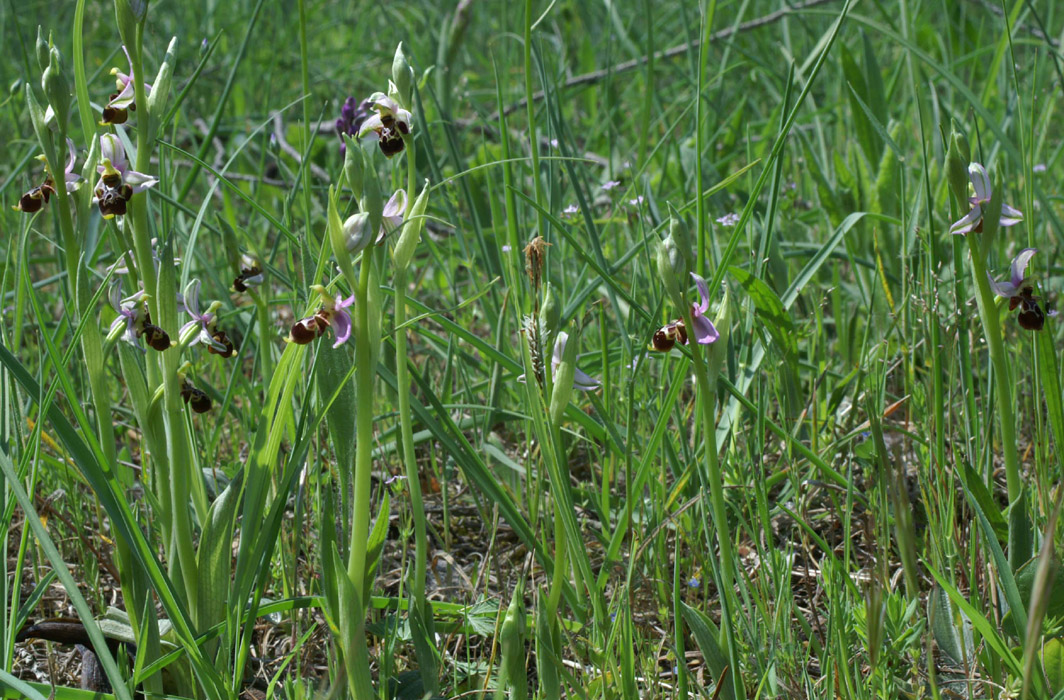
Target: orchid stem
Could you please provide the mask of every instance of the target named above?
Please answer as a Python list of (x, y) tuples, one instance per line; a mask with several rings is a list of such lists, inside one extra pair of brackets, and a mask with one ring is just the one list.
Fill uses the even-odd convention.
[(1022, 487), (1016, 445), (1015, 418), (1011, 386), (1009, 381), (1010, 373), (1008, 358), (1004, 350), (1000, 321), (981, 249), (980, 236), (968, 235), (968, 239), (972, 262), (971, 269), (977, 295), (978, 306), (994, 374), (995, 390), (1000, 422), (1003, 457), (1005, 464), (1008, 498), (1011, 505), (1021, 496)]

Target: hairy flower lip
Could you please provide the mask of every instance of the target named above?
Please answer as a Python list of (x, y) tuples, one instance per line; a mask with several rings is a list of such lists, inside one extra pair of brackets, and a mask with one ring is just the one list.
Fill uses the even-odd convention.
[(350, 314), (347, 309), (355, 303), (354, 293), (346, 298), (339, 294), (332, 296), (322, 285), (316, 285), (311, 289), (321, 296), (322, 304), (315, 314), (298, 320), (292, 327), (285, 341), (301, 345), (307, 344), (323, 334), (327, 328), (332, 327), (336, 338), (332, 348), (336, 348), (348, 341), (352, 333), (353, 324)]

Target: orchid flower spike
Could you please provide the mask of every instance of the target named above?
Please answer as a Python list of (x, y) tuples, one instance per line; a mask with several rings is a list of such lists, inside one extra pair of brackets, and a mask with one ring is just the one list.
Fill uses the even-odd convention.
[(210, 353), (226, 358), (232, 357), (235, 353), (234, 345), (224, 332), (216, 328), (217, 314), (222, 305), (219, 301), (212, 302), (205, 312), (200, 313), (199, 298), (201, 284), (199, 279), (194, 279), (186, 286), (183, 299), (186, 312), (193, 319), (181, 327), (178, 337), (189, 345), (200, 343), (204, 344)]
[(323, 334), (328, 327), (333, 327), (336, 338), (333, 347), (338, 347), (348, 341), (352, 332), (352, 319), (347, 309), (354, 304), (355, 298), (353, 294), (345, 299), (339, 293), (334, 297), (322, 285), (315, 285), (312, 289), (321, 297), (322, 305), (314, 315), (301, 319), (294, 324), (286, 341), (301, 345), (307, 344)]
[(410, 112), (400, 106), (396, 100), (378, 91), (370, 97), (372, 111), (377, 112), (366, 119), (362, 124), (357, 134), (359, 138), (366, 137), (377, 139), (382, 153), (389, 158), (403, 151), (405, 145), (403, 137), (412, 131), (412, 116)]
[[(969, 233), (981, 233), (983, 229), (983, 208), (991, 201), (992, 189), (990, 178), (985, 169), (981, 164), (973, 162), (968, 167), (971, 194), (969, 198), (970, 209), (965, 216), (953, 223), (950, 227), (949, 232), (955, 235), (963, 235)], [(1023, 221), (1023, 213), (1008, 204), (1003, 203), (1001, 213), (999, 226), (1004, 227), (1009, 227)]]
[(1044, 328), (1046, 313), (1042, 310), (1034, 281), (1026, 276), (1026, 268), (1037, 249), (1027, 248), (1017, 254), (1011, 264), (1009, 281), (996, 282), (987, 272), (991, 288), (997, 296), (1009, 299), (1009, 309), (1014, 310), (1019, 307), (1018, 321), (1023, 329), (1036, 331)]
[(101, 176), (94, 189), (95, 199), (104, 218), (111, 218), (117, 215), (124, 215), (127, 210), (127, 204), (133, 195), (154, 186), (159, 181), (155, 177), (132, 170), (120, 138), (115, 134), (108, 133), (101, 136), (101, 164), (96, 167)]
[[(128, 111), (136, 111), (135, 92), (132, 61), (126, 46), (121, 46), (130, 66), (129, 74), (122, 73), (117, 67), (111, 69), (111, 73), (116, 79), (116, 92), (111, 95), (109, 101), (102, 111), (101, 125), (120, 124), (125, 123), (128, 119)], [(150, 84), (144, 83), (145, 95), (149, 94), (152, 88)]]

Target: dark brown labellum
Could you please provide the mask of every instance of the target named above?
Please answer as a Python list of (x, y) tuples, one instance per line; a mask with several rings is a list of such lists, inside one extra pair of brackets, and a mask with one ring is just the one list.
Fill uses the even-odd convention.
[(165, 351), (171, 347), (171, 342), (169, 336), (163, 329), (146, 321), (141, 334), (152, 348), (158, 351)]
[(210, 353), (218, 355), (226, 359), (232, 357), (235, 353), (235, 346), (223, 331), (217, 331), (212, 334), (212, 338), (217, 342), (222, 344), (227, 348), (223, 351), (219, 351), (212, 346), (208, 346), (208, 350)]
[(201, 390), (186, 382), (181, 390), (182, 399), (190, 406), (194, 412), (202, 414), (208, 412), (212, 406), (211, 400), (207, 394)]
[(103, 216), (108, 217), (122, 215), (124, 216), (127, 212), (127, 202), (131, 194), (131, 187), (127, 194), (126, 189), (130, 186), (124, 185), (119, 188), (104, 187), (96, 190), (96, 194), (100, 211)]
[(290, 336), (291, 342), (301, 345), (308, 344), (323, 333), (324, 327), (319, 324), (318, 316), (302, 319), (294, 324), (290, 332)]
[(1045, 322), (1045, 314), (1035, 299), (1025, 297), (1022, 302), (1022, 308), (1018, 316), (1018, 320), (1022, 328), (1033, 331), (1039, 331), (1043, 329)]
[(243, 293), (248, 291), (248, 288), (244, 282), (244, 278), (243, 274), (237, 276), (234, 280), (232, 284), (233, 289), (239, 292)]
[(650, 348), (655, 351), (662, 352), (666, 352), (672, 349), (678, 341), (682, 346), (687, 344), (687, 335), (685, 325), (682, 319), (676, 319), (655, 331), (651, 341)]
[(388, 128), (383, 128), (378, 132), (379, 136), (378, 140), (380, 149), (385, 156), (389, 158), (403, 151), (405, 146), (402, 136), (395, 130)]

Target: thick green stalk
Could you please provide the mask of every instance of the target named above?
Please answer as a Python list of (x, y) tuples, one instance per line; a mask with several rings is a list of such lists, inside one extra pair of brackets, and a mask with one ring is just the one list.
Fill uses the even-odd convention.
[(354, 471), (352, 526), (347, 574), (354, 588), (359, 610), (363, 611), (361, 618), (355, 622), (355, 629), (351, 640), (355, 648), (343, 649), (355, 671), (348, 676), (349, 690), (354, 698), (372, 698), (373, 694), (368, 665), (369, 653), (366, 643), (364, 606), (368, 598), (366, 588), (367, 547), (369, 534), (374, 404), (374, 380), (377, 369), (373, 365), (374, 356), (369, 329), (368, 289), (371, 282), (373, 263), (372, 248), (362, 255), (355, 306), (355, 339), (357, 408), (356, 413), (356, 449)]
[(996, 308), (995, 298), (990, 286), (984, 259), (981, 250), (981, 236), (969, 234), (968, 239), (971, 256), (971, 271), (977, 294), (978, 306), (994, 374), (995, 388), (1000, 424), (1003, 457), (1005, 464), (1008, 497), (1010, 504), (1015, 502), (1022, 490), (1016, 443), (1015, 418), (1008, 358), (1005, 352), (999, 317)]
[[(704, 446), (703, 488), (709, 489), (711, 516), (718, 541), (721, 579), (719, 583), (721, 607), (721, 625), (726, 641), (731, 671), (730, 676), (735, 689), (735, 697), (743, 697), (741, 679), (741, 672), (732, 616), (738, 609), (735, 599), (734, 583), (736, 578), (733, 550), (724, 497), (722, 472), (720, 468), (716, 432), (716, 382), (709, 377), (709, 370), (702, 349), (697, 343), (690, 343), (691, 352), (703, 422)], [(688, 328), (694, 328), (689, 306), (683, 313)]]
[[(425, 589), (428, 551), (427, 524), (416, 459), (413, 435), (413, 421), (410, 402), (411, 382), (408, 364), (408, 344), (407, 331), (402, 328), (407, 318), (406, 300), (407, 282), (407, 267), (396, 268), (394, 277), (395, 297), (394, 325), (397, 329), (396, 336), (396, 376), (403, 458), (411, 502), (411, 512), (414, 525), (415, 547), (414, 577), (410, 588), (415, 603), (410, 614), (423, 614), (429, 610)], [(408, 225), (416, 186), (416, 156), (412, 137), (406, 136), (407, 189), (408, 206), (404, 214), (404, 225)], [(430, 668), (423, 668), (422, 680), (427, 683), (426, 690), (435, 693), (435, 664)], [(424, 667), (427, 660), (418, 659)]]

